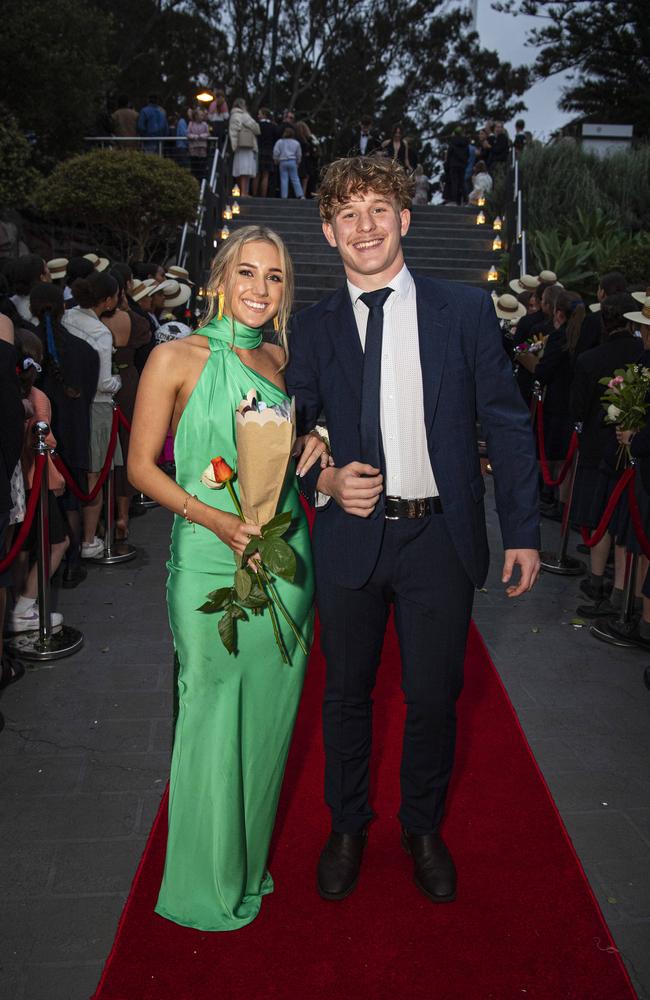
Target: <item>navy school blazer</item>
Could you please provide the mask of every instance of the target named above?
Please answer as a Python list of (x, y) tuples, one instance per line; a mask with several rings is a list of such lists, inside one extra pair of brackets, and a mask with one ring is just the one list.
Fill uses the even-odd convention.
[[(530, 420), (502, 345), (502, 336), (490, 296), (482, 290), (458, 283), (414, 276), (428, 450), (447, 525), (461, 561), (475, 586), (481, 586), (487, 574), (489, 559), (483, 498), (485, 491), (477, 447), (476, 420), (481, 424), (494, 474), (496, 501), (504, 548), (540, 548), (537, 462)], [(312, 429), (324, 412), (333, 456), (338, 467), (361, 460), (359, 425), (363, 354), (347, 284), (318, 303), (300, 311), (293, 319), (289, 344), (290, 358), (285, 374), (288, 393), (295, 396), (299, 435)], [(312, 541), (317, 573), (321, 581), (327, 579), (347, 588), (359, 588), (367, 582), (377, 562), (385, 526), (382, 497), (374, 516), (367, 518), (346, 514), (334, 500), (317, 510)], [(320, 468), (318, 462), (302, 480), (302, 492), (313, 505)]]

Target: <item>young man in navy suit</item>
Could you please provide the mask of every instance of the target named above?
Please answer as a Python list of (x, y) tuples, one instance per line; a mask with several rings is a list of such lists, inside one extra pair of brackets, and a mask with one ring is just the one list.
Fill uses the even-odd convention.
[[(335, 466), (312, 470), (303, 477), (304, 493), (317, 508), (313, 539), (322, 647), (328, 664), (323, 714), (326, 759), (325, 794), (332, 816), (331, 832), (318, 864), (318, 890), (325, 899), (344, 899), (356, 885), (372, 813), (368, 792), (372, 726), (372, 696), (389, 610), (393, 605), (402, 661), (402, 686), (407, 707), (401, 768), (402, 844), (413, 858), (415, 883), (433, 902), (450, 902), (456, 896), (456, 869), (439, 830), (454, 757), (457, 699), (462, 687), (464, 653), (474, 591), (485, 580), (489, 558), (483, 507), (484, 486), (476, 443), (477, 418), (488, 444), (505, 553), (503, 580), (511, 598), (530, 590), (539, 572), (539, 526), (536, 459), (529, 419), (503, 348), (492, 301), (484, 291), (450, 282), (412, 276), (404, 264), (401, 242), (410, 225), (411, 183), (400, 165), (384, 157), (335, 160), (326, 171), (319, 194), (324, 236), (341, 254), (347, 278), (346, 286), (295, 316), (286, 379), (288, 391), (296, 397), (300, 434), (313, 428), (324, 411)], [(510, 583), (517, 566), (520, 579)]]

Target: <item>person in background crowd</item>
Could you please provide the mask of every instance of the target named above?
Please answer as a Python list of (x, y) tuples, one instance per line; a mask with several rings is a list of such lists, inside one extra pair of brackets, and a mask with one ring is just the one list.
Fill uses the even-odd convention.
[(282, 116), (282, 125), (292, 127), (295, 125), (296, 117), (294, 111), (289, 109), (284, 109)]
[(207, 118), (211, 133), (215, 137), (222, 139), (225, 135), (229, 114), (228, 105), (226, 101), (225, 94), (222, 89), (217, 89), (214, 95), (214, 99), (209, 106), (208, 111)]
[[(20, 329), (15, 332), (18, 374), (25, 413), (22, 455), (22, 469), (27, 494), (32, 489), (35, 467), (35, 457), (33, 428), (38, 421), (45, 421), (51, 429), (52, 417), (50, 402), (46, 394), (34, 386), (42, 370), (42, 344), (34, 330)], [(15, 606), (7, 617), (8, 630), (13, 633), (33, 631), (39, 628), (38, 589), (38, 568), (36, 559), (37, 525), (34, 519), (23, 549), (14, 566)], [(58, 570), (69, 543), (65, 523), (56, 499), (64, 490), (64, 480), (48, 454), (49, 505), (50, 577)], [(51, 611), (51, 628), (58, 629), (63, 624), (63, 615)], [(56, 448), (57, 442), (51, 430), (45, 440), (52, 450)]]
[(290, 181), (295, 197), (299, 200), (305, 199), (298, 172), (298, 168), (302, 155), (300, 144), (295, 137), (294, 127), (288, 126), (283, 129), (282, 137), (276, 141), (273, 151), (273, 158), (279, 169), (281, 198), (288, 198)]
[(309, 127), (305, 121), (298, 121), (295, 126), (295, 136), (301, 147), (301, 157), (298, 172), (305, 198), (314, 193), (316, 187), (318, 175), (318, 146), (315, 138)]
[(243, 98), (238, 98), (234, 101), (229, 123), (229, 135), (231, 146), (234, 152), (232, 172), (238, 183), (242, 197), (248, 197), (250, 180), (257, 175), (257, 158), (258, 142), (257, 138), (261, 132), (260, 126), (250, 115), (247, 110), (246, 103)]
[(446, 172), (449, 184), (449, 202), (460, 207), (464, 201), (464, 177), (469, 155), (469, 142), (461, 126), (456, 126), (449, 140), (446, 157)]
[(46, 262), (48, 271), (49, 270), (51, 282), (62, 288), (65, 282), (68, 263), (68, 258), (60, 257), (62, 258), (54, 258)]
[(476, 162), (482, 161), (489, 171), (492, 147), (490, 141), (488, 131), (484, 128), (479, 130), (477, 142), (477, 153)]
[[(35, 287), (30, 298), (31, 309), (38, 322), (38, 335), (41, 341), (43, 354), (43, 373), (38, 382), (50, 401), (52, 409), (52, 429), (60, 456), (82, 490), (86, 491), (90, 446), (90, 412), (99, 377), (99, 356), (92, 346), (69, 332), (62, 323), (65, 309), (62, 291), (54, 285), (42, 284)], [(66, 552), (62, 586), (66, 588), (76, 587), (87, 575), (81, 561), (82, 527), (81, 504), (71, 491), (65, 490), (59, 502), (65, 514), (70, 543)]]
[(469, 200), (470, 204), (478, 204), (479, 200), (485, 197), (492, 189), (493, 181), (487, 167), (481, 159), (475, 164), (471, 179), (472, 189), (469, 196)]
[(188, 125), (189, 111), (187, 117), (181, 112), (176, 116), (175, 133), (177, 140), (175, 147), (175, 157), (176, 161), (180, 166), (189, 167), (190, 163), (189, 158), (189, 147), (187, 139), (188, 133)]
[[(148, 99), (148, 103), (140, 110), (137, 122), (137, 134), (146, 139), (152, 140), (165, 137), (169, 134), (167, 116), (165, 110), (160, 106), (158, 94), (151, 94)], [(157, 153), (159, 149), (159, 143), (152, 141), (142, 143), (142, 150), (148, 153)]]
[(378, 133), (373, 127), (373, 118), (369, 115), (363, 115), (360, 119), (357, 129), (353, 131), (351, 137), (348, 132), (348, 139), (346, 143), (346, 147), (343, 151), (346, 156), (368, 156), (377, 153), (381, 150), (381, 139)]
[(490, 173), (493, 174), (496, 167), (501, 165), (505, 168), (507, 163), (509, 148), (509, 139), (508, 134), (502, 122), (494, 122), (494, 141), (492, 144), (489, 166)]
[[(20, 388), (16, 372), (17, 358), (14, 343), (14, 326), (7, 316), (0, 314), (0, 562), (4, 559), (8, 551), (9, 520), (12, 503), (11, 480), (22, 451), (24, 414)], [(12, 584), (12, 572), (10, 568), (0, 572), (0, 689), (18, 680), (24, 673), (24, 667), (4, 650), (2, 625), (5, 616), (7, 590)], [(0, 730), (4, 723), (0, 715)]]
[(199, 182), (205, 177), (208, 160), (208, 140), (210, 132), (203, 109), (197, 108), (190, 113), (190, 119), (187, 128), (188, 147), (191, 173)]
[[(104, 323), (111, 333), (113, 340), (113, 370), (118, 372), (121, 382), (121, 386), (115, 395), (115, 401), (130, 424), (132, 420), (139, 378), (139, 373), (135, 365), (135, 356), (137, 349), (149, 346), (151, 335), (148, 325), (143, 318), (132, 313), (127, 302), (125, 280), (117, 271), (114, 276), (118, 282), (119, 288), (118, 307), (114, 314), (103, 318)], [(126, 470), (130, 435), (120, 422), (119, 429), (119, 437), (122, 453), (122, 465), (115, 468), (115, 489), (117, 513), (115, 524), (115, 540), (127, 540), (129, 532), (129, 509), (131, 501), (136, 492), (128, 481)]]
[[(650, 516), (650, 407), (647, 412), (645, 426), (637, 432), (623, 431), (618, 425), (616, 429), (617, 445), (630, 445), (631, 454), (636, 463), (635, 491), (644, 525), (647, 532)], [(628, 320), (634, 330), (641, 333), (643, 351), (637, 362), (650, 369), (650, 310), (644, 307), (650, 306), (650, 298), (642, 299), (643, 311), (637, 309), (624, 313), (624, 318)], [(642, 601), (642, 612), (641, 617), (631, 637), (646, 648), (650, 647), (650, 565), (646, 571), (641, 593)]]
[[(66, 312), (62, 320), (63, 324), (69, 332), (90, 344), (99, 354), (99, 377), (97, 390), (92, 403), (90, 429), (91, 433), (88, 480), (89, 491), (96, 484), (108, 450), (112, 428), (114, 396), (121, 387), (121, 377), (112, 373), (113, 343), (111, 333), (101, 320), (102, 316), (113, 314), (116, 310), (119, 296), (119, 286), (115, 277), (106, 271), (78, 279), (73, 283), (72, 290), (78, 305)], [(82, 558), (95, 558), (103, 553), (104, 543), (95, 535), (102, 505), (101, 490), (95, 499), (83, 506), (83, 539), (81, 553)], [(118, 442), (114, 462), (116, 466), (122, 463), (121, 450)]]
[(408, 140), (403, 136), (403, 130), (401, 124), (397, 123), (393, 128), (391, 138), (384, 141), (381, 145), (381, 150), (385, 155), (398, 161), (409, 174), (416, 164), (412, 151), (409, 146)]
[(476, 141), (468, 141), (468, 158), (464, 174), (463, 191), (465, 200), (468, 200), (473, 187), (473, 173), (479, 152), (479, 148)]
[(165, 278), (179, 282), (181, 284), (187, 284), (190, 288), (194, 286), (194, 284), (190, 279), (189, 273), (187, 269), (178, 265), (170, 265), (164, 274)]
[(413, 205), (425, 205), (429, 203), (430, 189), (430, 185), (429, 178), (425, 175), (423, 166), (419, 163), (416, 167), (413, 174), (414, 184), (414, 188)]
[(16, 260), (13, 267), (13, 286), (15, 294), (10, 297), (21, 319), (30, 324), (34, 321), (29, 306), (29, 296), (34, 286), (40, 282), (51, 282), (51, 277), (46, 263), (43, 258), (35, 254), (26, 254)]
[(193, 330), (191, 324), (191, 315), (187, 308), (191, 293), (191, 288), (187, 285), (177, 284), (177, 291), (165, 299), (164, 311), (161, 317), (161, 324), (155, 334), (156, 342), (161, 343), (182, 338), (191, 334)]
[(525, 121), (522, 119), (518, 119), (515, 123), (515, 135), (512, 144), (515, 150), (515, 155), (519, 158), (523, 151), (526, 144)]
[[(120, 137), (135, 138), (138, 134), (138, 124), (139, 116), (137, 111), (131, 107), (127, 95), (122, 95), (118, 98), (117, 109), (111, 114), (112, 131), (115, 136)], [(138, 143), (124, 143), (119, 147), (128, 149), (137, 147)]]
[(125, 262), (115, 261), (111, 266), (110, 271), (116, 278), (120, 287), (124, 287), (126, 296), (130, 293), (133, 282), (133, 272), (131, 267)]
[[(572, 521), (593, 530), (598, 524), (613, 490), (624, 469), (617, 466), (615, 426), (604, 423), (601, 399), (603, 388), (598, 379), (613, 375), (615, 370), (639, 359), (643, 351), (643, 344), (634, 334), (631, 325), (624, 315), (633, 307), (634, 301), (626, 292), (610, 295), (602, 301), (601, 316), (606, 339), (602, 344), (584, 352), (576, 361), (570, 400), (570, 413), (572, 421), (583, 423), (580, 438), (580, 457), (574, 490)], [(611, 614), (621, 607), (625, 569), (625, 544), (615, 544), (615, 581), (611, 596), (607, 597), (604, 576), (605, 568), (613, 541), (620, 543), (624, 528), (624, 512), (628, 509), (625, 495), (614, 512), (608, 530), (599, 543), (590, 549), (590, 578), (580, 582), (580, 590), (595, 603), (593, 607), (581, 606), (580, 614), (592, 618)]]
[(627, 289), (627, 283), (624, 275), (620, 272), (609, 272), (600, 276), (597, 292), (597, 303), (589, 309), (584, 321), (576, 349), (576, 356), (604, 342), (606, 338), (601, 317), (601, 307), (604, 300), (610, 296), (625, 293)]
[(72, 285), (77, 278), (86, 278), (95, 270), (93, 264), (85, 257), (71, 257), (68, 262), (63, 291), (65, 306), (66, 309), (72, 309), (76, 304), (72, 290)]
[(258, 171), (253, 182), (253, 194), (265, 198), (269, 191), (269, 180), (274, 170), (273, 149), (281, 131), (272, 119), (271, 111), (267, 108), (260, 108), (257, 116), (260, 132), (258, 143), (259, 148)]
[[(530, 372), (545, 390), (544, 399), (544, 430), (545, 448), (551, 474), (555, 478), (567, 453), (573, 429), (569, 413), (569, 399), (573, 359), (580, 328), (584, 317), (584, 306), (578, 294), (561, 290), (556, 299), (551, 328), (542, 357), (527, 352), (518, 356), (519, 364)], [(559, 489), (559, 502), (552, 496), (547, 504), (542, 504), (541, 509), (542, 515), (557, 519), (561, 517), (561, 506), (566, 499), (565, 492), (568, 483), (566, 479)], [(542, 296), (550, 289), (545, 289)]]

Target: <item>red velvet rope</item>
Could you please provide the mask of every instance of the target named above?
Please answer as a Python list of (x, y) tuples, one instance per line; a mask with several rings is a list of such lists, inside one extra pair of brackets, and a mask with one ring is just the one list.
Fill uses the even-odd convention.
[(116, 410), (118, 417), (119, 421), (127, 432), (127, 433), (131, 434), (131, 424), (122, 412), (118, 406)]
[(638, 540), (643, 553), (646, 557), (650, 559), (650, 541), (645, 534), (636, 496), (634, 478), (630, 477), (628, 484), (628, 502), (631, 520)]
[(56, 453), (52, 455), (53, 462), (63, 477), (69, 489), (83, 503), (90, 503), (96, 498), (103, 486), (110, 472), (111, 466), (117, 443), (118, 427), (120, 411), (116, 408), (113, 412), (111, 435), (105, 460), (97, 482), (93, 489), (87, 494), (81, 491), (67, 468), (60, 457)]
[[(583, 526), (580, 529), (583, 541), (590, 548), (594, 546), (603, 538), (616, 506), (625, 489), (630, 485), (633, 490), (634, 482), (635, 469), (631, 466), (623, 474), (619, 480), (610, 497), (609, 501), (598, 525), (594, 532), (590, 534), (588, 529)], [(632, 506), (630, 503), (630, 510), (632, 514)], [(638, 506), (636, 509), (638, 515)], [(632, 518), (634, 522), (633, 514)]]
[(12, 564), (21, 550), (31, 528), (40, 497), (41, 484), (46, 457), (45, 453), (36, 453), (33, 481), (24, 519), (10, 550), (0, 564), (0, 573), (5, 572)]
[(556, 479), (552, 478), (548, 464), (545, 449), (545, 444), (543, 424), (543, 404), (541, 400), (537, 401), (537, 435), (540, 463), (544, 482), (546, 486), (553, 487), (560, 485), (564, 480), (571, 466), (579, 441), (576, 431), (573, 431), (568, 451), (561, 469)]

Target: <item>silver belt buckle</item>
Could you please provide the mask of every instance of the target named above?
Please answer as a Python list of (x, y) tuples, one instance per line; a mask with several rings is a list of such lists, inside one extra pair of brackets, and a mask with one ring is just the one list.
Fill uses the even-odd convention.
[[(398, 515), (392, 515), (385, 514), (385, 520), (396, 520), (400, 519)], [(394, 496), (386, 496), (385, 500), (387, 501), (392, 500), (399, 501), (401, 498)]]

